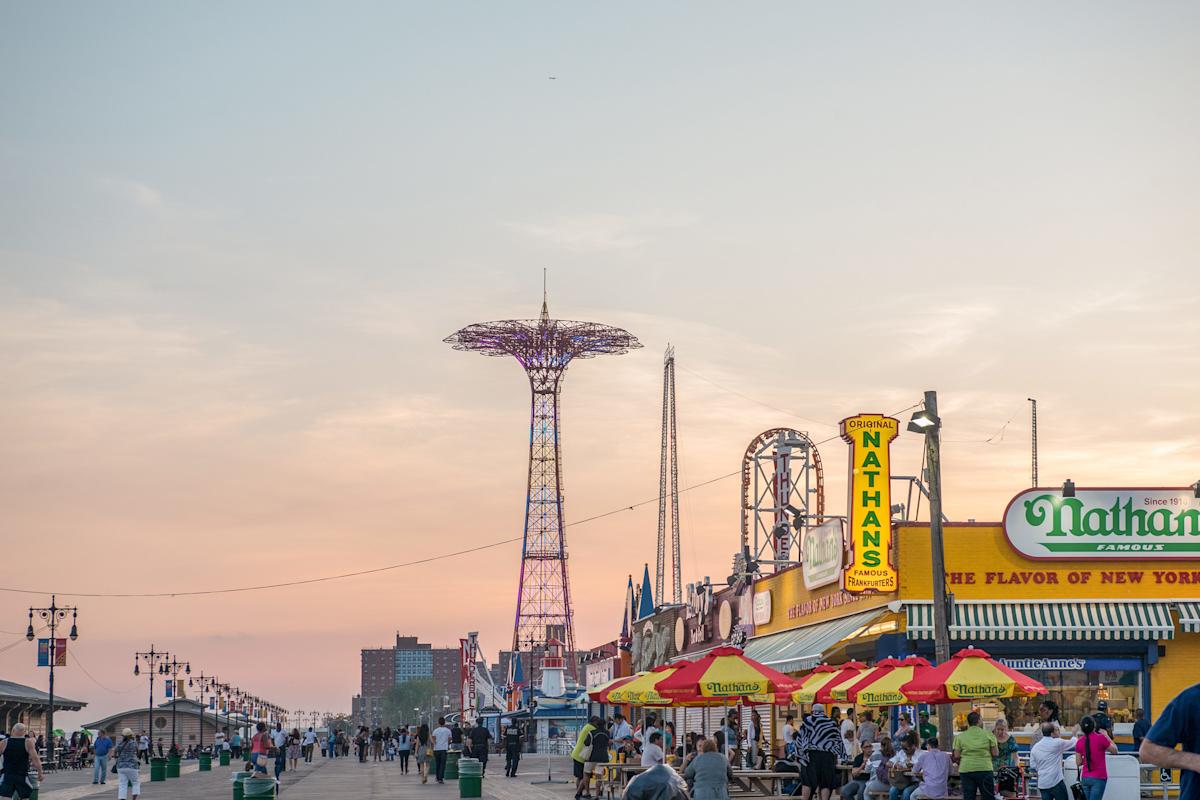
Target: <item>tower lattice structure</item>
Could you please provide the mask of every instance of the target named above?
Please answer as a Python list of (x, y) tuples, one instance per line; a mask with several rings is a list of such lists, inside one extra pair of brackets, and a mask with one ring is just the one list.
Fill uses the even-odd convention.
[(670, 602), (677, 604), (682, 602), (682, 580), (681, 575), (677, 435), (675, 391), (675, 349), (669, 345), (664, 356), (662, 422), (657, 540), (655, 596), (659, 603), (666, 603), (667, 599), (664, 593), (668, 502), (670, 506), (672, 593)]
[(515, 358), (528, 375), (532, 398), (527, 492), (522, 554), (513, 637), (513, 654), (543, 650), (548, 639), (557, 638), (566, 644), (572, 676), (577, 678), (574, 631), (563, 514), (563, 489), (560, 430), (560, 394), (564, 374), (571, 361), (608, 354), (619, 355), (642, 346), (635, 337), (623, 329), (595, 323), (551, 319), (544, 299), (539, 320), (503, 320), (469, 325), (444, 340), (456, 349)]

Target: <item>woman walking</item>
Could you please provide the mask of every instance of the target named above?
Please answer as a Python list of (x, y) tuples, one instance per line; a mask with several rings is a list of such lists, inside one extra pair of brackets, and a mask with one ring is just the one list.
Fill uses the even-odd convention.
[(301, 736), (298, 729), (294, 728), (288, 738), (286, 755), (290, 763), (290, 769), (294, 770), (298, 769), (298, 764), (301, 753)]
[(1081, 737), (1076, 741), (1076, 763), (1080, 770), (1081, 782), (1087, 800), (1103, 800), (1108, 778), (1106, 760), (1107, 753), (1117, 753), (1117, 746), (1109, 738), (1104, 730), (1098, 729), (1095, 719), (1091, 716), (1086, 716), (1080, 722)]
[(138, 743), (131, 728), (125, 728), (122, 732), (122, 741), (117, 745), (115, 758), (118, 778), (118, 800), (138, 800), (140, 793), (140, 765), (138, 747)]
[(397, 733), (396, 744), (402, 774), (408, 774), (409, 755), (411, 751), (411, 737), (409, 733), (407, 724), (399, 729)]
[(429, 761), (432, 756), (432, 738), (429, 729), (428, 724), (423, 723), (419, 728), (416, 737), (415, 747), (416, 753), (416, 761), (422, 784), (428, 782)]

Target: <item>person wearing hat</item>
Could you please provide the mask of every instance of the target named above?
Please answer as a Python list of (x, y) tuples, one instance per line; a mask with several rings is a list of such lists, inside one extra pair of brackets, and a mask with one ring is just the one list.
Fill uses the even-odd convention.
[(804, 756), (801, 796), (804, 800), (814, 797), (824, 800), (829, 800), (831, 793), (840, 788), (841, 782), (837, 772), (837, 763), (846, 760), (846, 753), (840, 730), (826, 714), (824, 704), (814, 702), (811, 712), (804, 720), (798, 733), (798, 749)]
[(922, 710), (919, 714), (919, 722), (918, 731), (920, 739), (923, 743), (927, 744), (933, 739), (937, 737), (938, 732), (937, 727), (930, 722), (930, 716), (928, 710)]
[(116, 745), (115, 756), (118, 779), (118, 800), (138, 800), (140, 793), (140, 775), (139, 744), (131, 728), (123, 728), (121, 742)]
[(1098, 729), (1105, 730), (1110, 738), (1113, 738), (1113, 730), (1114, 724), (1112, 719), (1108, 714), (1108, 704), (1107, 700), (1100, 699), (1096, 704), (1097, 711), (1092, 715)]

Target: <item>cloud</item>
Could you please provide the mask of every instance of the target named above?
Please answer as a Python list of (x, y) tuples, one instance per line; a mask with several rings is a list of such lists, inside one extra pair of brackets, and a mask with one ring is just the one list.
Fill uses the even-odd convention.
[(541, 244), (576, 252), (607, 251), (640, 247), (664, 232), (691, 227), (696, 221), (688, 215), (655, 212), (642, 217), (633, 217), (611, 214), (588, 214), (556, 217), (542, 222), (508, 222), (505, 227), (516, 234)]
[[(909, 343), (899, 356), (905, 360), (920, 360), (940, 357), (956, 351), (963, 347), (973, 335), (986, 326), (998, 315), (999, 309), (993, 305), (975, 302), (966, 302), (931, 307), (923, 310), (917, 310), (892, 324), (892, 335), (897, 339)], [(910, 307), (920, 307), (910, 303)]]
[(99, 179), (100, 187), (111, 196), (147, 211), (157, 212), (165, 208), (165, 200), (163, 194), (154, 188), (142, 182), (128, 178), (114, 177), (104, 177)]

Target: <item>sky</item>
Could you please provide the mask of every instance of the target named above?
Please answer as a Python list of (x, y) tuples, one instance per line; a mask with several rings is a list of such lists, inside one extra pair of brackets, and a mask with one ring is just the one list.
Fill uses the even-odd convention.
[[(564, 382), (562, 426), (568, 523), (656, 497), (663, 349), (677, 347), (680, 480), (685, 487), (736, 471), (747, 444), (763, 429), (788, 425), (829, 441), (839, 419), (861, 412), (899, 412), (936, 388), (944, 421), (944, 495), (950, 519), (998, 520), (1008, 499), (1029, 484), (1029, 396), (1038, 398), (1042, 484), (1181, 486), (1200, 478), (1200, 288), (1195, 280), (1200, 238), (1200, 5), (1166, 2), (852, 3), (0, 3), (0, 514), (6, 566), (0, 585), (0, 677), (44, 686), (24, 633), (29, 604), (78, 603), (80, 637), (57, 681), (60, 693), (90, 702), (68, 725), (146, 703), (147, 680), (132, 676), (133, 654), (153, 646), (290, 709), (347, 711), (359, 679), (359, 647), (387, 645), (398, 631), (444, 646), (478, 630), (487, 656), (510, 643), (519, 551), (513, 544), (364, 577), (267, 591), (156, 598), (80, 596), (210, 590), (318, 577), (433, 557), (521, 535), (528, 441), (528, 385), (515, 362), (453, 351), (441, 340), (471, 322), (537, 315), (545, 268), (552, 314), (626, 327), (645, 348), (572, 365)], [(654, 502), (567, 530), (579, 645), (594, 646), (616, 637), (627, 576), (654, 559), (656, 510)], [(727, 575), (740, 524), (738, 483), (726, 478), (682, 495), (683, 581)], [(830, 511), (844, 510), (846, 445), (823, 442)], [(895, 472), (915, 472), (921, 445), (907, 432), (894, 443)]]

